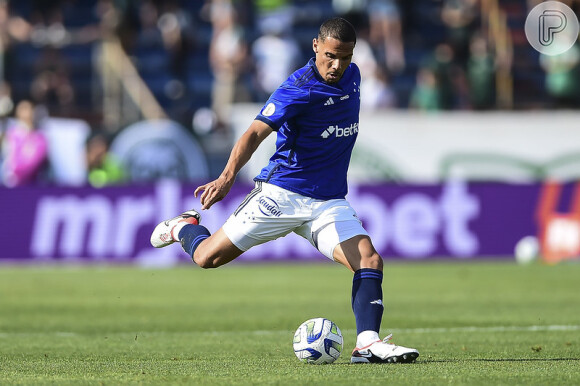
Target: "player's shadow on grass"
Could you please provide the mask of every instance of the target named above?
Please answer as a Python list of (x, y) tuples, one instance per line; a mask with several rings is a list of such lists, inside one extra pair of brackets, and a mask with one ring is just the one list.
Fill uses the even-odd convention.
[(443, 359), (439, 360), (423, 359), (425, 360), (418, 359), (414, 364), (440, 363), (449, 363), (472, 362), (524, 362), (547, 361), (580, 361), (580, 358), (500, 358), (496, 359), (480, 358), (479, 359), (473, 358), (469, 358), (467, 359)]
[[(385, 366), (395, 366), (400, 365), (407, 366), (427, 364), (436, 363), (453, 363), (476, 362), (524, 362), (547, 361), (580, 361), (580, 358), (510, 358), (503, 358), (495, 359), (481, 358), (479, 359), (472, 358), (468, 359), (443, 359), (439, 360), (427, 359), (417, 359), (417, 361), (410, 363), (396, 363), (382, 364)], [(363, 367), (365, 364), (346, 362), (348, 363), (334, 363), (333, 366), (359, 366)]]

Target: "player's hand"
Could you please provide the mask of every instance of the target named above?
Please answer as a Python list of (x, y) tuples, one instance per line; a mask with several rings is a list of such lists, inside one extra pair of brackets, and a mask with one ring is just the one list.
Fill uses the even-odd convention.
[(200, 202), (202, 206), (202, 210), (209, 209), (213, 204), (222, 200), (229, 192), (234, 182), (222, 177), (219, 178), (206, 184), (200, 186), (195, 189), (194, 193), (194, 197), (198, 197), (198, 193), (202, 192), (200, 196)]

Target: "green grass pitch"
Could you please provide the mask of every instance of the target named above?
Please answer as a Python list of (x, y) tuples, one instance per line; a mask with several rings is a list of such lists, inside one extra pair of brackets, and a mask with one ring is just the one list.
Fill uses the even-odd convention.
[[(356, 332), (350, 305), (351, 273), (342, 267), (331, 263), (282, 265), (233, 264), (216, 270), (203, 270), (193, 265), (169, 269), (140, 269), (132, 267), (0, 267), (0, 384), (152, 384), (235, 385), (256, 384), (323, 385), (387, 384), (430, 385), (437, 384), (580, 385), (580, 264), (518, 266), (510, 262), (425, 262), (397, 263), (386, 259), (384, 289), (385, 311), (381, 336), (393, 332), (395, 342), (418, 349), (422, 353), (415, 364), (351, 365), (349, 361)], [(339, 324), (345, 339), (343, 355), (334, 364), (321, 366), (302, 364), (292, 353), (293, 332), (302, 321), (317, 316), (327, 317)]]

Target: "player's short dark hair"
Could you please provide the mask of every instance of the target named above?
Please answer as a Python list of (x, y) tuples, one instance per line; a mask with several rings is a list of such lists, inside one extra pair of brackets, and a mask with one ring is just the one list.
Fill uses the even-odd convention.
[(324, 41), (328, 37), (336, 39), (344, 43), (352, 42), (356, 44), (356, 32), (353, 26), (350, 22), (343, 18), (339, 17), (335, 17), (325, 21), (320, 27), (318, 35), (318, 40)]

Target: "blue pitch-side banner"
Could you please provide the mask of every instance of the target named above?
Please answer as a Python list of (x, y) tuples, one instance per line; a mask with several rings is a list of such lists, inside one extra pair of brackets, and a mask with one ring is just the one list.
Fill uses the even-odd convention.
[[(174, 181), (163, 181), (155, 185), (102, 188), (62, 188), (56, 187), (0, 189), (1, 236), (0, 262), (43, 263), (133, 263), (143, 265), (171, 265), (190, 260), (178, 245), (158, 250), (149, 245), (150, 232), (159, 221), (172, 217), (186, 209), (200, 207), (192, 193), (195, 187)], [(520, 185), (497, 183), (476, 183), (449, 182), (435, 185), (397, 185), (387, 184), (351, 186), (348, 198), (370, 234), (377, 250), (386, 258), (425, 259), (437, 257), (448, 257), (460, 259), (511, 257), (516, 243), (523, 237), (537, 234), (535, 215), (541, 189), (541, 184)], [(238, 261), (321, 260), (326, 259), (306, 241), (297, 235), (291, 234), (285, 237), (252, 249), (240, 257)], [(250, 185), (236, 185), (226, 199), (203, 212), (203, 224), (212, 232), (218, 229), (251, 189)]]

